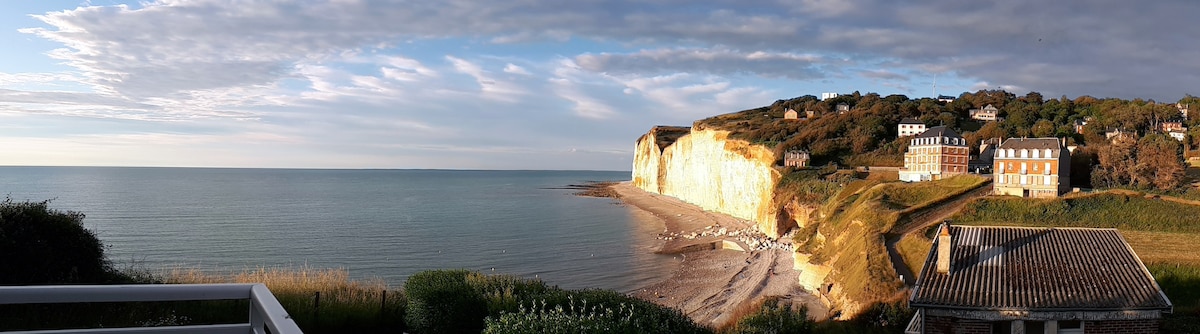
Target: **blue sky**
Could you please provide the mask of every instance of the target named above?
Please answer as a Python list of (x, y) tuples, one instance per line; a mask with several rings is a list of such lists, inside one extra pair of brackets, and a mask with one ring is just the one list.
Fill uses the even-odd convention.
[(78, 1), (7, 1), (0, 14), (0, 116), (0, 165), (63, 165), (340, 168), (571, 169), (629, 170), (635, 139), (655, 124), (688, 125), (695, 119), (769, 104), (775, 100), (825, 92), (873, 92), (921, 97), (932, 95), (934, 79), (941, 94), (1001, 87), (1020, 94), (1033, 90), (1050, 97), (1084, 95), (1176, 101), (1200, 84), (1200, 36), (1190, 17), (1200, 6), (1190, 1), (1135, 2), (1112, 0), (1065, 4), (1026, 0), (996, 2), (848, 0), (704, 1), (664, 0), (643, 1), (463, 0), (424, 1), (323, 0), (301, 1), (169, 0), (142, 2)]

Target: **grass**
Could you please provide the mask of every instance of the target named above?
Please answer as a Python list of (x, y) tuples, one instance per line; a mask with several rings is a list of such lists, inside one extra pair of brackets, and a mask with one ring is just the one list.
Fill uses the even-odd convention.
[[(138, 272), (130, 274), (142, 284), (264, 283), (305, 333), (333, 333), (350, 332), (367, 333), (404, 331), (405, 297), (399, 290), (390, 289), (379, 280), (351, 280), (345, 269), (270, 269), (261, 268), (226, 274), (213, 274), (192, 270), (175, 269), (157, 274)], [(31, 330), (42, 329), (160, 326), (241, 323), (248, 322), (249, 304), (247, 300), (217, 301), (43, 304), (27, 305), (6, 305), (0, 308), (0, 330)], [(321, 298), (318, 306), (316, 296), (319, 291)]]
[(403, 328), (405, 298), (399, 289), (391, 289), (382, 279), (352, 280), (345, 269), (317, 269), (305, 267), (294, 269), (272, 268), (260, 268), (224, 274), (205, 273), (192, 269), (172, 269), (161, 274), (166, 284), (242, 283), (264, 283), (304, 331), (317, 333), (324, 332), (347, 331), (365, 332), (399, 330)]
[(970, 203), (951, 219), (957, 224), (974, 225), (1058, 226), (1067, 227), (1117, 228), (1121, 230), (1186, 233), (1200, 233), (1200, 224), (1196, 224), (1196, 217), (1200, 217), (1200, 207), (1145, 197), (1105, 193), (1066, 198), (1044, 199), (1027, 199), (1007, 197), (984, 198)]

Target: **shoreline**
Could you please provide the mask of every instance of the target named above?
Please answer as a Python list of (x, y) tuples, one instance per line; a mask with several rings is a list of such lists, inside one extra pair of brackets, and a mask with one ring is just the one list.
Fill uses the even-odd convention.
[[(799, 272), (794, 269), (790, 238), (782, 238), (778, 241), (768, 241), (753, 228), (753, 223), (723, 214), (707, 211), (672, 197), (645, 192), (626, 181), (607, 186), (616, 194), (616, 198), (640, 215), (645, 215), (662, 222), (665, 228), (658, 236), (657, 254), (680, 254), (681, 265), (669, 278), (635, 290), (631, 296), (680, 310), (699, 324), (716, 328), (736, 320), (731, 318), (766, 297), (777, 296), (796, 307), (807, 306), (809, 317), (819, 320), (825, 318), (828, 311), (817, 296), (807, 292), (798, 284)], [(732, 246), (730, 241), (746, 251), (723, 249)]]

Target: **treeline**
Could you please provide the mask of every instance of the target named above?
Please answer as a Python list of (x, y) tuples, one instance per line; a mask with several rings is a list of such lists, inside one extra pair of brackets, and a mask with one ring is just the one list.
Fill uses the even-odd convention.
[[(967, 91), (948, 103), (929, 98), (912, 99), (904, 95), (861, 94), (856, 92), (822, 101), (811, 95), (776, 101), (768, 106), (717, 116), (697, 121), (694, 126), (701, 128), (713, 128), (731, 131), (733, 137), (772, 147), (778, 153), (793, 149), (807, 150), (812, 158), (811, 165), (839, 164), (845, 166), (902, 166), (908, 140), (897, 140), (897, 125), (906, 117), (918, 119), (929, 127), (944, 125), (963, 135), (975, 152), (982, 140), (993, 138), (1032, 137), (1058, 137), (1079, 148), (1072, 172), (1072, 184), (1089, 187), (1094, 180), (1104, 180), (1099, 186), (1179, 186), (1170, 182), (1142, 182), (1121, 170), (1115, 170), (1099, 157), (1104, 147), (1110, 144), (1105, 132), (1118, 129), (1139, 139), (1156, 133), (1165, 122), (1179, 122), (1188, 129), (1185, 139), (1174, 146), (1177, 159), (1172, 165), (1182, 169), (1184, 152), (1200, 143), (1200, 112), (1192, 111), (1193, 117), (1185, 119), (1175, 104), (1138, 99), (1129, 100), (1083, 96), (1072, 99), (1065, 96), (1047, 99), (1035, 91), (1020, 96), (1003, 90), (981, 90), (973, 93)], [(970, 110), (995, 106), (1002, 120), (987, 122), (970, 119)], [(1176, 102), (1200, 110), (1200, 98), (1189, 95)], [(804, 119), (810, 111), (813, 117), (804, 120), (784, 120), (784, 113), (793, 109)], [(1094, 169), (1104, 174), (1098, 179), (1091, 176)], [(848, 110), (838, 111), (838, 105), (845, 105)]]

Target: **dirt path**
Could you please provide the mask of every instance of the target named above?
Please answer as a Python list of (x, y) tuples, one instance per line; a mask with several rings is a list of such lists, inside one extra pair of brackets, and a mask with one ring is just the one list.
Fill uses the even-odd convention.
[[(798, 284), (799, 272), (793, 269), (793, 259), (790, 251), (779, 249), (745, 252), (694, 247), (690, 246), (721, 240), (717, 237), (710, 236), (691, 239), (675, 238), (663, 241), (659, 252), (678, 253), (682, 265), (670, 278), (635, 291), (633, 296), (663, 305), (679, 309), (702, 325), (717, 327), (733, 319), (737, 310), (768, 296), (780, 296), (796, 305), (807, 305), (811, 317), (823, 319), (827, 311), (824, 305), (814, 296), (805, 292)], [(745, 221), (727, 215), (705, 211), (695, 206), (671, 197), (645, 192), (626, 182), (612, 186), (623, 202), (663, 221), (665, 228), (662, 235), (675, 235), (702, 232), (721, 228), (741, 230), (750, 226)]]
[(964, 208), (967, 202), (974, 198), (986, 196), (992, 193), (993, 185), (989, 183), (976, 189), (963, 193), (948, 201), (916, 211), (899, 220), (906, 223), (898, 230), (886, 234), (885, 244), (889, 257), (897, 274), (901, 276), (907, 286), (912, 286), (917, 279), (916, 274), (910, 270), (897, 250), (896, 245), (906, 235), (921, 231), (931, 226), (938, 224)]

